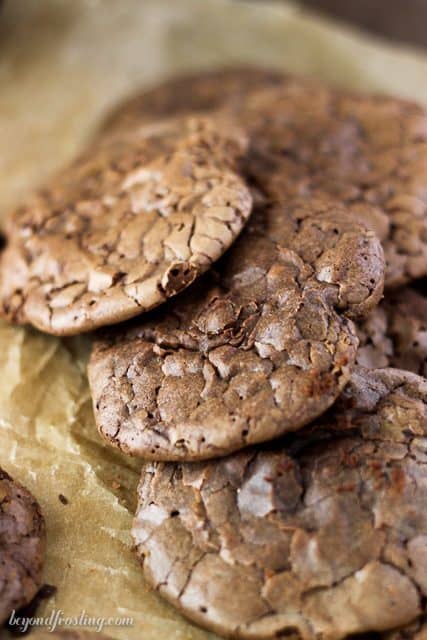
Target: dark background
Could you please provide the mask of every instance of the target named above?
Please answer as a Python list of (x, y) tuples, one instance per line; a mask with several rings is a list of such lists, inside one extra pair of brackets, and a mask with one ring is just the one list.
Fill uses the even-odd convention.
[(427, 0), (300, 0), (301, 4), (328, 15), (344, 20), (378, 34), (410, 44), (419, 45), (427, 47)]

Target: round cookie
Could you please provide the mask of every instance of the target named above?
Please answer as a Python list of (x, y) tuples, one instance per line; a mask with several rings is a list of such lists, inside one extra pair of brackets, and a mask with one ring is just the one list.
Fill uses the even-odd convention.
[(415, 289), (407, 287), (393, 292), (389, 292), (386, 297), (376, 309), (363, 321), (357, 327), (360, 342), (356, 359), (357, 363), (363, 366), (373, 368), (392, 366), (408, 370), (427, 377), (427, 298)]
[(330, 89), (319, 84), (288, 78), (278, 87), (251, 93), (239, 111), (239, 120), (249, 133), (252, 145), (245, 173), (271, 197), (281, 200), (294, 196), (335, 198), (349, 209), (357, 219), (361, 220), (377, 233), (383, 244), (387, 266), (385, 283), (387, 287), (395, 287), (427, 274), (427, 111), (413, 103), (395, 98), (359, 94)]
[(96, 420), (101, 434), (112, 444), (130, 454), (158, 460), (195, 460), (221, 456), (251, 444), (266, 441), (303, 426), (325, 411), (336, 399), (349, 377), (349, 366), (354, 362), (357, 344), (353, 324), (346, 318), (364, 316), (381, 297), (384, 264), (381, 247), (375, 235), (346, 216), (345, 210), (337, 205), (304, 201), (277, 207), (265, 205), (256, 209), (240, 238), (213, 271), (174, 301), (152, 314), (126, 326), (107, 331), (95, 343), (88, 370)]
[(6, 230), (7, 245), (2, 255), (0, 270), (0, 302), (4, 313), (10, 320), (20, 323), (29, 322), (41, 330), (58, 335), (70, 335), (128, 319), (160, 304), (186, 287), (222, 255), (240, 232), (251, 211), (252, 198), (242, 178), (235, 173), (233, 166), (246, 145), (245, 137), (232, 125), (220, 119), (183, 118), (147, 127), (92, 146), (69, 168), (31, 198), (8, 219)]
[(0, 468), (0, 625), (5, 622), (12, 611), (20, 608), (29, 603), (36, 594), (41, 584), (41, 579), (45, 540), (45, 525), (39, 506), (31, 494)]
[(233, 67), (233, 68), (199, 72), (170, 79), (152, 89), (144, 90), (119, 104), (104, 120), (99, 129), (100, 134), (115, 132), (138, 127), (145, 121), (186, 113), (190, 111), (204, 112), (211, 111), (226, 105), (232, 105), (238, 110), (248, 93), (257, 89), (275, 86), (283, 82), (288, 76), (282, 72), (258, 68), (246, 67)]
[(357, 372), (344, 398), (318, 423), (301, 432), (301, 437), (290, 437), (269, 446), (243, 451), (220, 460), (196, 463), (145, 463), (138, 492), (139, 503), (133, 529), (136, 550), (149, 583), (193, 621), (226, 637), (266, 639), (284, 637), (305, 640), (323, 639), (334, 640), (369, 631), (384, 631), (408, 624), (422, 614), (427, 592), (427, 514), (426, 421), (427, 381), (413, 374), (392, 369)]

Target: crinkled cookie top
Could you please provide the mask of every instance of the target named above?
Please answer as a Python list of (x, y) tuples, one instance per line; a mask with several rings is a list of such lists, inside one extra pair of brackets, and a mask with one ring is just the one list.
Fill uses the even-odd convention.
[(136, 132), (95, 143), (76, 161), (10, 216), (6, 227), (7, 245), (0, 262), (0, 302), (4, 313), (10, 320), (20, 323), (28, 322), (49, 333), (70, 335), (128, 319), (160, 304), (186, 287), (224, 253), (240, 232), (251, 212), (252, 198), (243, 180), (233, 169), (237, 158), (246, 148), (245, 136), (233, 125), (218, 118), (183, 118), (141, 128)]
[(383, 242), (387, 261), (386, 286), (396, 286), (427, 274), (427, 111), (416, 104), (397, 98), (347, 92), (287, 74), (259, 69), (230, 69), (179, 77), (151, 90), (140, 93), (117, 108), (104, 125), (104, 130), (114, 133), (124, 129), (135, 129), (143, 123), (174, 112), (205, 111), (222, 108), (232, 111), (250, 135), (252, 150), (246, 170), (252, 180), (280, 198), (301, 197), (326, 197), (346, 204), (356, 218), (361, 220), (377, 233)]
[(356, 371), (341, 401), (321, 419), (296, 436), (207, 463), (145, 463), (139, 488), (139, 504), (133, 528), (134, 542), (147, 579), (162, 595), (198, 624), (228, 637), (249, 638), (339, 639), (351, 634), (391, 629), (411, 623), (423, 613), (427, 594), (427, 413), (427, 383), (423, 378), (398, 370), (389, 369), (374, 371)]
[(135, 322), (106, 332), (96, 341), (89, 366), (89, 376), (96, 418), (100, 432), (107, 440), (127, 453), (153, 459), (174, 460), (204, 459), (224, 455), (251, 444), (266, 441), (299, 428), (323, 413), (336, 399), (349, 377), (357, 346), (353, 325), (346, 316), (361, 317), (377, 304), (382, 292), (384, 263), (381, 246), (374, 234), (348, 216), (344, 208), (324, 202), (304, 201), (281, 206), (264, 204), (255, 211), (242, 235), (214, 271), (170, 304)]
[(251, 93), (239, 111), (240, 121), (249, 133), (252, 149), (246, 169), (247, 174), (272, 197), (281, 200), (295, 196), (308, 198), (319, 197), (333, 198), (345, 205), (352, 215), (377, 233), (384, 247), (387, 268), (385, 282), (387, 287), (400, 285), (427, 274), (427, 111), (418, 105), (400, 99), (352, 93), (328, 88), (322, 85), (287, 76), (279, 86)]

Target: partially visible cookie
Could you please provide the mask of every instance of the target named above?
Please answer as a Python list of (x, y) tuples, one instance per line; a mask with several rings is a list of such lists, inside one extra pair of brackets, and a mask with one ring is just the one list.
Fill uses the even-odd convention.
[(395, 98), (352, 93), (328, 88), (323, 85), (288, 77), (280, 86), (250, 93), (239, 111), (239, 120), (248, 131), (251, 142), (251, 151), (246, 171), (253, 181), (272, 197), (281, 200), (295, 196), (335, 198), (349, 209), (357, 219), (361, 220), (377, 233), (383, 244), (387, 265), (385, 287), (395, 287), (427, 274), (427, 110), (413, 103)]
[(349, 377), (357, 346), (353, 325), (347, 317), (363, 317), (378, 303), (382, 290), (384, 265), (381, 246), (375, 235), (346, 215), (346, 210), (334, 203), (302, 201), (279, 206), (264, 204), (254, 212), (243, 234), (213, 272), (168, 305), (130, 325), (106, 331), (95, 343), (88, 370), (97, 426), (105, 439), (127, 453), (152, 459), (191, 460), (221, 456), (251, 444), (262, 442), (296, 430), (321, 414), (335, 401)]
[(196, 623), (227, 637), (263, 639), (289, 637), (296, 640), (339, 639), (352, 634), (393, 629), (415, 621), (424, 611), (427, 593), (427, 484), (426, 447), (427, 425), (427, 381), (411, 373), (391, 369), (375, 371), (357, 371), (349, 388), (337, 407), (298, 435), (263, 447), (253, 448), (216, 461), (197, 463), (145, 463), (139, 488), (139, 504), (133, 528), (134, 543), (146, 577), (156, 590)]
[(258, 68), (246, 67), (233, 67), (233, 68), (199, 72), (170, 79), (152, 89), (144, 90), (119, 104), (105, 119), (102, 123), (99, 130), (101, 135), (140, 127), (142, 123), (151, 120), (186, 113), (190, 111), (208, 112), (226, 105), (239, 109), (248, 93), (257, 89), (275, 86), (285, 81), (288, 76), (282, 72)]
[(240, 232), (251, 212), (252, 198), (243, 180), (233, 169), (236, 160), (246, 147), (246, 139), (234, 125), (220, 119), (182, 118), (139, 129), (137, 133), (94, 145), (72, 165), (31, 198), (8, 219), (6, 230), (7, 245), (1, 257), (0, 276), (0, 303), (5, 315), (15, 323), (29, 322), (48, 333), (69, 335), (125, 320), (160, 304), (186, 287), (224, 253)]
[(358, 324), (358, 335), (360, 342), (356, 360), (361, 365), (372, 368), (392, 366), (404, 369), (427, 377), (427, 298), (415, 289), (407, 287), (393, 292), (389, 292), (386, 297), (376, 309), (363, 321)]
[(12, 611), (20, 608), (29, 603), (36, 594), (41, 584), (41, 578), (45, 540), (45, 529), (44, 520), (38, 504), (30, 493), (0, 468), (0, 625), (5, 622)]

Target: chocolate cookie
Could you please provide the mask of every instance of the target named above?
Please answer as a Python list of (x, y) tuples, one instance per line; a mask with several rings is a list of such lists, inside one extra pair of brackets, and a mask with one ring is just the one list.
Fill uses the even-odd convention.
[(140, 129), (136, 132), (96, 144), (49, 185), (31, 198), (9, 218), (6, 229), (7, 245), (1, 260), (1, 304), (7, 317), (17, 323), (30, 322), (40, 329), (55, 334), (70, 335), (127, 319), (156, 306), (186, 287), (223, 254), (241, 230), (251, 210), (251, 196), (242, 179), (233, 170), (233, 164), (245, 148), (246, 140), (234, 126), (220, 120), (184, 118)]
[(349, 209), (357, 219), (361, 220), (377, 233), (383, 244), (387, 266), (385, 284), (389, 287), (400, 285), (427, 274), (427, 112), (416, 104), (394, 98), (363, 95), (328, 89), (319, 84), (287, 79), (281, 86), (253, 93), (246, 99), (244, 108), (240, 110), (239, 119), (248, 130), (252, 144), (247, 171), (252, 180), (273, 197), (282, 200), (294, 196), (335, 198)]
[(358, 335), (360, 343), (357, 355), (357, 362), (361, 365), (372, 368), (391, 366), (401, 368), (427, 377), (427, 298), (412, 288), (407, 287), (388, 294), (378, 307), (362, 322), (358, 326)]
[(233, 105), (236, 109), (240, 108), (247, 94), (257, 89), (275, 86), (285, 81), (288, 76), (278, 71), (247, 67), (234, 68), (200, 72), (170, 79), (162, 84), (151, 89), (142, 91), (121, 103), (110, 113), (101, 125), (99, 130), (102, 136), (106, 132), (116, 132), (127, 129), (138, 127), (145, 121), (186, 113), (190, 111), (204, 112), (219, 108), (225, 105)]
[(44, 520), (37, 502), (27, 490), (19, 484), (15, 482), (0, 467), (0, 625), (7, 619), (11, 612), (27, 604), (32, 600), (41, 584), (41, 575), (44, 552), (45, 534)]
[(88, 370), (97, 424), (101, 434), (111, 443), (128, 453), (147, 458), (169, 460), (205, 459), (224, 455), (248, 445), (274, 438), (288, 431), (294, 431), (324, 412), (336, 399), (349, 377), (349, 365), (354, 361), (357, 343), (353, 326), (346, 316), (364, 316), (378, 301), (382, 291), (383, 259), (381, 247), (375, 235), (348, 217), (342, 207), (313, 201), (279, 206), (265, 205), (256, 210), (242, 235), (214, 271), (170, 304), (128, 326), (107, 331), (95, 344)]
[(247, 169), (250, 179), (278, 197), (286, 200), (294, 196), (335, 198), (352, 210), (353, 214), (371, 227), (382, 239), (387, 261), (386, 286), (394, 287), (427, 274), (427, 110), (410, 102), (394, 98), (352, 93), (326, 87), (321, 84), (275, 72), (236, 69), (182, 77), (137, 96), (116, 109), (105, 126), (110, 132), (136, 128), (144, 121), (176, 111), (205, 110), (227, 107), (236, 114), (250, 135), (252, 148)]
[(145, 463), (139, 488), (139, 504), (132, 534), (147, 580), (165, 597), (195, 622), (228, 637), (251, 638), (339, 639), (355, 633), (387, 630), (410, 623), (423, 613), (427, 592), (427, 518), (425, 506), (427, 498), (426, 436), (427, 432), (427, 381), (413, 374), (392, 369), (357, 372), (341, 403), (307, 431), (263, 448), (249, 449), (221, 460), (199, 463)]

